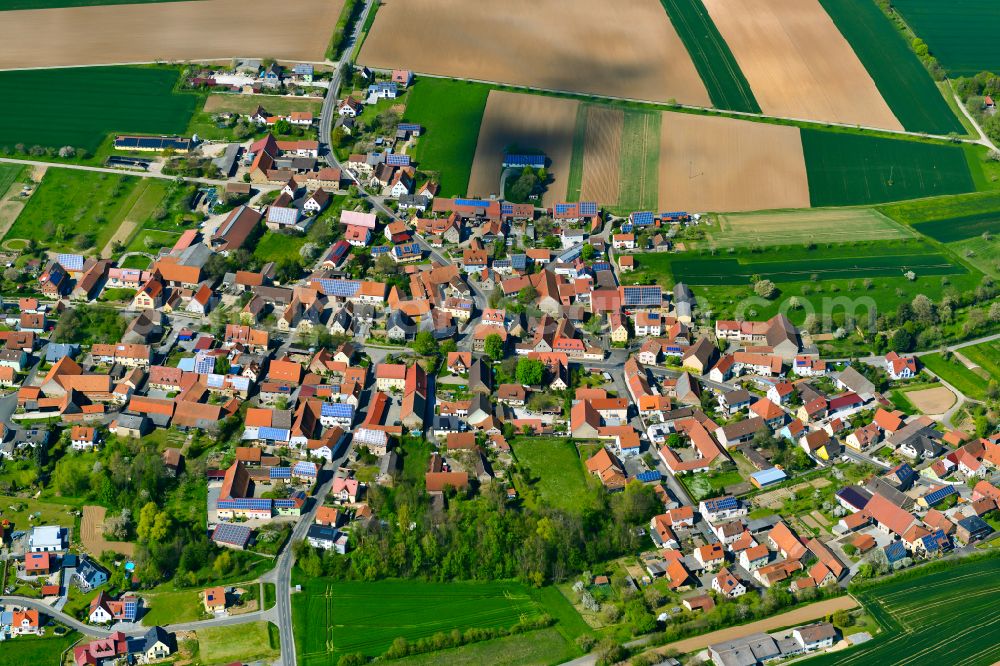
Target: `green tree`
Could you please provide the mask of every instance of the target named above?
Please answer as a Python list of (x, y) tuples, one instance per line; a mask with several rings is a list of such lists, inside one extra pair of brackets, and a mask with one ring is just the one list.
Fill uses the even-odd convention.
[(496, 361), (502, 360), (504, 353), (504, 342), (500, 335), (492, 332), (491, 334), (487, 335), (484, 342), (484, 350), (487, 356)]
[(595, 255), (596, 251), (594, 247), (589, 243), (585, 243), (581, 250), (581, 258), (585, 261), (589, 261), (593, 259)]
[(534, 287), (529, 285), (521, 289), (518, 293), (518, 300), (521, 304), (526, 305), (533, 303), (538, 297), (538, 292)]
[(518, 360), (516, 368), (515, 375), (517, 382), (523, 385), (532, 386), (537, 386), (541, 384), (544, 377), (544, 365), (541, 360), (524, 358), (523, 357)]
[(428, 331), (420, 331), (415, 337), (411, 346), (419, 355), (428, 356), (437, 353), (438, 349), (438, 345), (432, 333)]
[(279, 119), (274, 126), (275, 133), (283, 135), (288, 135), (291, 131), (291, 125), (287, 120), (283, 119)]

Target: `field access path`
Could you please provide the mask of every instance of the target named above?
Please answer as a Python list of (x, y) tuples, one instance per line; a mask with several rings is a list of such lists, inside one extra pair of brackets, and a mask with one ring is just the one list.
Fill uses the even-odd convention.
[(165, 175), (165, 174), (147, 171), (134, 171), (104, 167), (65, 163), (28, 160), (12, 158), (0, 158), (0, 163), (9, 163), (37, 167), (58, 168), (87, 171), (145, 178), (156, 178), (166, 180), (175, 181), (179, 179), (184, 181), (209, 185), (224, 185), (230, 181), (222, 179), (195, 178), (189, 177)]

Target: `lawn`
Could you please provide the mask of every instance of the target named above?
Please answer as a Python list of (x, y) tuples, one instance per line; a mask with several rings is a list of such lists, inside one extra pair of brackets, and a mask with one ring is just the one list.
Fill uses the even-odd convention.
[(90, 248), (102, 249), (115, 233), (122, 221), (135, 215), (143, 215), (148, 198), (145, 194), (147, 185), (138, 178), (112, 174), (51, 168), (46, 173), (41, 183), (7, 234), (4, 239), (33, 239), (47, 249), (76, 252)]
[(760, 113), (760, 108), (747, 81), (733, 55), (708, 13), (701, 0), (660, 0), (681, 39), (684, 43), (715, 107), (743, 112)]
[(286, 260), (301, 261), (300, 249), (305, 245), (307, 239), (306, 235), (298, 236), (270, 232), (266, 232), (261, 238), (254, 251), (254, 256), (264, 262), (280, 262)]
[(141, 621), (146, 626), (162, 626), (173, 624), (189, 622), (202, 619), (204, 612), (203, 606), (199, 595), (200, 589), (190, 589), (177, 591), (171, 590), (160, 591), (142, 594), (144, 606), (149, 611), (141, 617)]
[(382, 655), (398, 636), (412, 642), (441, 632), (462, 631), (473, 628), (506, 628), (517, 624), (521, 619), (540, 615), (545, 611), (533, 598), (525, 586), (514, 582), (475, 583), (471, 582), (435, 583), (405, 580), (387, 580), (372, 582), (345, 582), (311, 578), (303, 581), (303, 592), (292, 595), (293, 614), (299, 662), (306, 666), (336, 664), (342, 654), (360, 653), (370, 656)]
[(953, 564), (948, 568), (919, 578), (908, 577), (864, 590), (855, 596), (885, 630), (869, 641), (853, 649), (818, 656), (805, 662), (811, 666), (878, 666), (907, 663), (989, 665), (1000, 659), (1000, 624), (996, 621), (995, 606), (1000, 587), (1000, 557)]
[(809, 183), (810, 200), (813, 207), (828, 206), (873, 204), (939, 195), (972, 192), (975, 188), (966, 157), (961, 147), (948, 145), (808, 129), (801, 129), (801, 135)]
[(271, 661), (281, 656), (277, 628), (269, 622), (255, 622), (241, 625), (236, 631), (231, 627), (211, 627), (197, 630), (200, 660), (210, 664), (216, 664), (236, 662)]
[(906, 130), (944, 135), (953, 132), (964, 134), (966, 130), (953, 112), (923, 65), (912, 51), (901, 33), (887, 18), (873, 0), (819, 0), (821, 4), (847, 40), (875, 83), (879, 91), (894, 114)]
[[(73, 505), (52, 503), (32, 499), (0, 495), (0, 518), (10, 520), (13, 524), (15, 530), (27, 530), (33, 525), (59, 524), (65, 527), (74, 525), (76, 517), (72, 512), (76, 512), (79, 508)], [(29, 516), (40, 512), (40, 517), (30, 521)], [(11, 510), (12, 504), (22, 507), (17, 510)]]
[(68, 145), (94, 152), (109, 133), (179, 134), (186, 130), (200, 95), (173, 91), (179, 76), (178, 69), (149, 67), (100, 67), (0, 72), (0, 88), (5, 91), (5, 106), (12, 112), (0, 127), (0, 145), (13, 146), (17, 144), (59, 147)]
[(995, 340), (990, 342), (986, 342), (973, 346), (962, 348), (959, 353), (984, 370), (993, 379), (1000, 382), (1000, 341)]
[(658, 179), (661, 113), (625, 110), (620, 158), (621, 164), (618, 208), (628, 212), (639, 210), (654, 210), (658, 203)]
[(4, 642), (0, 652), (4, 666), (34, 666), (58, 664), (63, 653), (82, 637), (77, 632), (70, 632), (63, 636), (52, 635), (50, 630), (49, 635), (42, 637), (22, 636)]
[(392, 661), (393, 666), (438, 666), (443, 663), (452, 666), (480, 666), (486, 664), (493, 666), (545, 666), (567, 662), (577, 656), (578, 652), (572, 644), (553, 627), (540, 630), (468, 645), (453, 649), (418, 655)]
[(1000, 29), (1000, 6), (992, 0), (954, 0), (944, 3), (939, 0), (895, 0), (893, 5), (919, 37), (925, 40), (931, 52), (951, 76), (971, 76), (983, 71), (1000, 71), (1000, 53), (995, 45), (995, 36)]
[(172, 247), (180, 237), (180, 233), (176, 232), (155, 230), (156, 229), (143, 229), (136, 233), (126, 247), (126, 252), (144, 252), (156, 255), (159, 250), (164, 247)]
[(480, 128), (490, 86), (478, 83), (423, 77), (411, 87), (403, 121), (421, 124), (425, 133), (418, 142), (413, 154), (421, 171), (435, 173), (440, 183), (442, 196), (466, 196), (467, 189)]
[(737, 485), (745, 481), (737, 469), (711, 476), (706, 473), (700, 473), (684, 478), (684, 484), (696, 501), (721, 494), (722, 490), (728, 486)]
[(946, 359), (939, 353), (921, 356), (920, 360), (923, 365), (941, 379), (957, 389), (967, 397), (978, 400), (985, 400), (985, 380), (970, 369), (966, 367), (956, 358)]
[(595, 507), (595, 497), (588, 485), (583, 461), (573, 441), (568, 439), (529, 437), (520, 437), (510, 442), (521, 472), (518, 490), (539, 504), (575, 513), (587, 508)]

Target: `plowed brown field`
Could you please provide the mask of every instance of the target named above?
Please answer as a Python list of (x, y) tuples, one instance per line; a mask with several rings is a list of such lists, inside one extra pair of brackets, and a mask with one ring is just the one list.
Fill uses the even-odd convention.
[(804, 208), (810, 205), (808, 182), (800, 136), (798, 128), (726, 118), (677, 113), (663, 113), (659, 162), (659, 207), (663, 210), (730, 212), (779, 208)]
[(552, 179), (542, 201), (545, 205), (565, 200), (578, 101), (569, 99), (496, 91), (490, 91), (480, 130), (469, 183), (469, 195), (483, 197), (498, 193), (504, 152), (509, 145), (524, 150), (542, 150), (551, 162), (547, 170)]
[(617, 204), (619, 196), (620, 159), (624, 116), (624, 112), (614, 108), (592, 106), (587, 109), (587, 122), (585, 136), (583, 169), (580, 200), (585, 201), (596, 201), (603, 204)]
[(881, 96), (870, 76), (836, 26), (817, 0), (703, 0), (706, 8), (737, 60), (764, 114), (793, 118), (854, 124), (896, 130), (904, 129)]
[(97, 556), (106, 551), (112, 551), (130, 557), (134, 556), (135, 544), (130, 542), (118, 542), (108, 541), (103, 534), (103, 524), (107, 510), (103, 506), (83, 506), (83, 513), (81, 523), (81, 539), (84, 545), (92, 555)]
[(321, 61), (343, 4), (343, 0), (288, 0), (279, 6), (264, 0), (201, 0), (190, 2), (176, 2), (13, 11), (4, 12), (0, 25), (0, 69), (180, 60), (225, 59), (240, 56), (271, 57), (284, 60)]
[(665, 102), (673, 98), (683, 103), (710, 107), (709, 96), (685, 48), (658, 0), (506, 0), (502, 3), (464, 0), (384, 0), (359, 56), (359, 63), (380, 68), (406, 67), (417, 72), (550, 89)]

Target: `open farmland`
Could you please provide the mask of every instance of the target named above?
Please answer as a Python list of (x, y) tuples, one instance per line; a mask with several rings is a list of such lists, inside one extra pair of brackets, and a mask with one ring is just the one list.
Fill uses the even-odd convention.
[(983, 71), (1000, 71), (1000, 51), (996, 44), (996, 36), (1000, 30), (1000, 4), (992, 0), (951, 0), (945, 3), (938, 0), (895, 0), (893, 5), (919, 37), (925, 40), (931, 51), (951, 76), (971, 76)]
[(285, 115), (298, 111), (306, 111), (318, 116), (322, 106), (322, 99), (296, 97), (292, 96), (258, 95), (211, 94), (206, 97), (203, 109), (205, 113), (227, 113), (250, 114), (254, 112), (258, 106), (262, 106), (270, 113), (278, 115)]
[(512, 443), (513, 450), (522, 472), (522, 483), (517, 488), (525, 495), (537, 493), (539, 505), (553, 507), (575, 513), (587, 508), (595, 508), (594, 496), (588, 488), (586, 474), (581, 457), (574, 442), (568, 439), (528, 437), (515, 439)]
[(439, 632), (463, 631), (473, 628), (509, 628), (524, 618), (538, 617), (544, 610), (531, 596), (528, 589), (516, 582), (464, 582), (434, 583), (411, 580), (387, 580), (372, 582), (342, 582), (319, 578), (304, 580), (303, 592), (292, 596), (294, 623), (299, 662), (306, 666), (334, 665), (343, 654), (358, 653), (373, 657), (383, 654), (397, 637), (403, 637), (411, 643), (421, 638), (428, 638)]
[(1000, 382), (1000, 341), (995, 340), (968, 347), (962, 348), (959, 353), (982, 370), (986, 374), (992, 379)]
[(112, 551), (130, 557), (134, 557), (135, 544), (130, 542), (109, 541), (104, 536), (103, 529), (106, 513), (105, 507), (89, 505), (83, 507), (83, 512), (81, 524), (81, 540), (89, 552), (96, 557), (107, 551)]
[(469, 644), (458, 648), (416, 655), (392, 661), (393, 666), (438, 666), (443, 663), (452, 666), (481, 666), (485, 664), (492, 666), (546, 666), (564, 663), (578, 655), (578, 651), (556, 628), (549, 628), (493, 640)]
[(871, 208), (833, 208), (821, 209), (780, 210), (722, 215), (718, 219), (718, 227), (706, 227), (709, 244), (722, 247), (765, 246), (874, 240), (888, 240), (911, 237), (913, 233)]
[(718, 117), (666, 112), (662, 115), (659, 158), (659, 206), (660, 210), (737, 211), (809, 206), (809, 190), (798, 128)]
[(1000, 192), (983, 192), (961, 197), (942, 198), (888, 205), (880, 208), (883, 213), (903, 223), (910, 224), (920, 232), (941, 242), (947, 243), (980, 237), (985, 232), (995, 233), (1000, 227)]
[(696, 68), (706, 86), (713, 104), (719, 108), (758, 114), (761, 110), (747, 81), (728, 46), (709, 16), (701, 0), (660, 0), (690, 54)]
[(873, 0), (818, 0), (844, 35), (872, 78), (882, 96), (905, 129), (945, 135), (950, 132), (966, 133), (962, 125), (950, 108), (924, 66), (917, 58), (901, 34)]
[(385, 0), (358, 57), (359, 64), (382, 68), (408, 67), (416, 72), (549, 89), (663, 102), (673, 99), (684, 103), (709, 107), (711, 100), (685, 48), (658, 0), (623, 0), (612, 3), (601, 0), (508, 0), (501, 8), (492, 3), (457, 0)]
[(651, 210), (657, 206), (657, 175), (659, 162), (661, 113), (634, 111), (625, 111), (622, 134), (618, 205), (623, 214), (639, 209)]
[(435, 173), (439, 182), (442, 196), (463, 196), (467, 189), (480, 128), (490, 88), (482, 84), (444, 79), (422, 78), (410, 89), (403, 119), (423, 126), (425, 138), (418, 142), (413, 154), (422, 171)]
[(103, 5), (136, 4), (143, 3), (173, 2), (178, 0), (6, 0), (0, 7), (0, 11), (39, 9)]
[(874, 639), (852, 649), (818, 656), (803, 662), (811, 666), (869, 666), (935, 664), (974, 666), (987, 666), (1000, 659), (1000, 622), (995, 613), (996, 600), (1000, 592), (1000, 559), (994, 558), (969, 562), (954, 562), (946, 569), (915, 579), (910, 575), (863, 591), (856, 596), (885, 629)]
[(7, 115), (0, 127), (0, 145), (13, 146), (19, 144), (58, 147), (68, 145), (93, 151), (109, 133), (179, 134), (185, 131), (199, 99), (195, 94), (173, 92), (180, 73), (174, 68), (103, 67), (26, 71), (0, 72), (0, 87), (3, 91)]
[(807, 171), (811, 204), (815, 207), (870, 204), (947, 194), (973, 192), (974, 186), (963, 150), (958, 146), (883, 138), (802, 128), (801, 133)]
[[(343, 3), (339, 0), (299, 0), (281, 5), (280, 20), (264, 20), (274, 11), (274, 4), (264, 0), (201, 0), (197, 1), (136, 4), (6, 12), (0, 22), (0, 69), (72, 66), (94, 64), (220, 59), (247, 55), (248, 48), (252, 51), (266, 48), (266, 55), (277, 59), (316, 61), (322, 60)], [(39, 34), (46, 38), (40, 43)]]
[(900, 130), (902, 126), (881, 96), (874, 82), (818, 0), (704, 0), (709, 14), (730, 47), (764, 114), (799, 119), (834, 122)]
[(618, 203), (620, 191), (620, 172), (623, 128), (625, 113), (621, 110), (603, 106), (586, 105), (585, 130), (583, 146), (582, 175), (579, 200), (592, 200), (604, 204)]
[(495, 91), (490, 91), (478, 137), (468, 189), (469, 196), (487, 196), (499, 193), (504, 151), (511, 146), (520, 152), (543, 151), (548, 158), (550, 183), (543, 197), (544, 206), (565, 199), (573, 147), (574, 131), (579, 101), (569, 99)]

